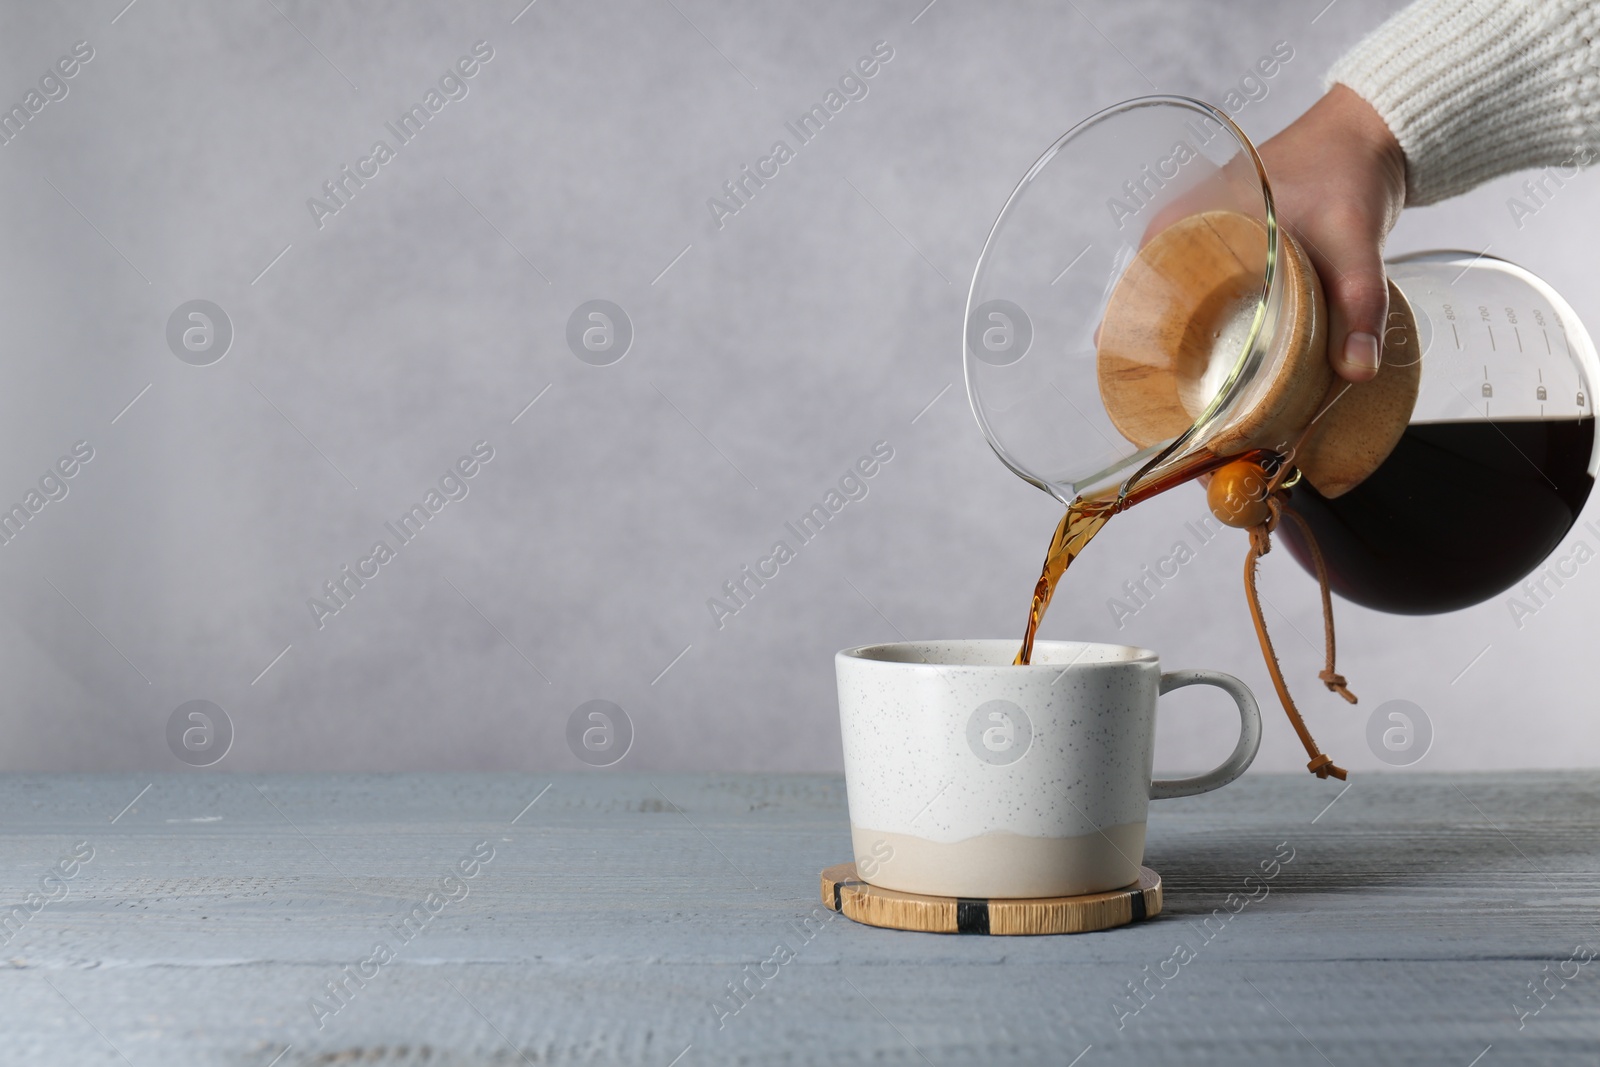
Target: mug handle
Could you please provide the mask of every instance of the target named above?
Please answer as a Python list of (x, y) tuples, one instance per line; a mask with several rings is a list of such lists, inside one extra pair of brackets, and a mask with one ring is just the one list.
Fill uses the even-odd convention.
[(1158, 696), (1194, 684), (1212, 685), (1229, 694), (1235, 700), (1241, 719), (1241, 728), (1238, 742), (1233, 752), (1222, 764), (1210, 771), (1194, 777), (1153, 781), (1150, 788), (1151, 800), (1167, 799), (1194, 795), (1214, 790), (1233, 781), (1251, 764), (1259, 749), (1262, 733), (1260, 713), (1252, 693), (1240, 679), (1222, 672), (1199, 669), (1192, 669), (1161, 674)]

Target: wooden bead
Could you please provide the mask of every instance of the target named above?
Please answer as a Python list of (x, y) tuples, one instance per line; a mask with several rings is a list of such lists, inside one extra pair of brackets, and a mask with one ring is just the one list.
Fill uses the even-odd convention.
[(1208, 504), (1212, 513), (1218, 520), (1231, 527), (1244, 529), (1259, 525), (1269, 517), (1270, 510), (1266, 502), (1267, 491), (1270, 479), (1264, 470), (1255, 462), (1240, 460), (1226, 465), (1214, 472), (1207, 487)]

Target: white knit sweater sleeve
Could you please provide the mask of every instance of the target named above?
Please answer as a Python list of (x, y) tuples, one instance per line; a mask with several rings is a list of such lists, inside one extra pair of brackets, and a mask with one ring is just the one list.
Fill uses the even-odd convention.
[(1418, 0), (1380, 25), (1331, 68), (1326, 81), (1346, 84), (1376, 108), (1395, 135), (1407, 159), (1407, 204), (1428, 204), (1456, 195), (1499, 175), (1530, 167), (1587, 165), (1600, 155), (1600, 3), (1595, 0)]

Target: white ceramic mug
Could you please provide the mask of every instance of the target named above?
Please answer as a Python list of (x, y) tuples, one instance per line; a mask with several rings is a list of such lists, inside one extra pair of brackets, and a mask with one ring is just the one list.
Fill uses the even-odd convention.
[[(836, 659), (848, 803), (858, 875), (881, 888), (938, 896), (1019, 898), (1076, 895), (1114, 890), (1135, 882), (1143, 857), (1148, 801), (1204, 793), (1234, 780), (1250, 765), (1260, 745), (1261, 722), (1254, 696), (1238, 678), (1205, 669), (1161, 673), (1156, 652), (1125, 646), (1039, 640), (1029, 666), (1014, 666), (1015, 639), (880, 644), (843, 650)], [(1216, 686), (1233, 697), (1242, 720), (1238, 744), (1221, 766), (1193, 778), (1151, 781), (1157, 696), (1194, 683)]]

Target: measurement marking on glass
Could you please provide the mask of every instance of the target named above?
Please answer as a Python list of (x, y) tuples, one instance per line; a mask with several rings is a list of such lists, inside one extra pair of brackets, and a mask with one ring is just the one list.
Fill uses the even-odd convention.
[[(1509, 446), (1525, 459), (1544, 480), (1555, 490), (1559, 491), (1559, 487), (1545, 474), (1544, 470), (1531, 460), (1500, 427), (1494, 426), (1496, 430)], [(1464, 400), (1470, 404), (1470, 400), (1465, 393), (1452, 383), (1452, 386)], [(1485, 399), (1485, 418), (1489, 415), (1488, 407), (1490, 403)]]
[(1515, 325), (1513, 329), (1516, 340), (1519, 353), (1523, 352), (1523, 347), (1520, 338), (1520, 331)]
[(1457, 350), (1460, 350), (1462, 346), (1458, 334), (1456, 325), (1452, 322), (1451, 327)]
[(1491, 350), (1497, 352), (1492, 326), (1492, 324), (1486, 324), (1486, 326), (1491, 346)]

